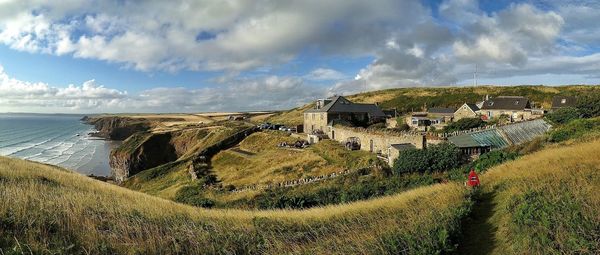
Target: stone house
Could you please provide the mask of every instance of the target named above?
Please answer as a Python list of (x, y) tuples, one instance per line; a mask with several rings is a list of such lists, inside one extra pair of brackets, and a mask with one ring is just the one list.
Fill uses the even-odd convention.
[(454, 121), (457, 121), (464, 118), (478, 118), (480, 109), (476, 104), (469, 103), (465, 103), (459, 108), (455, 111), (454, 116)]
[(570, 107), (575, 107), (577, 103), (577, 101), (575, 97), (569, 96), (554, 96), (552, 100), (552, 109), (553, 111), (557, 110), (561, 108)]
[(421, 131), (427, 131), (428, 127), (434, 127), (440, 129), (446, 126), (450, 122), (454, 121), (454, 114), (456, 109), (452, 108), (448, 108), (434, 107), (435, 108), (430, 108), (425, 112), (414, 112), (410, 115), (406, 117), (406, 123), (413, 129)]
[(392, 167), (395, 161), (403, 151), (409, 150), (412, 149), (416, 149), (418, 148), (414, 145), (410, 143), (404, 143), (400, 144), (391, 144), (388, 149), (387, 156), (388, 164)]
[(529, 100), (525, 97), (517, 96), (501, 96), (494, 98), (490, 98), (484, 101), (481, 108), (480, 107), (479, 113), (484, 120), (490, 120), (499, 117), (503, 115), (508, 116), (511, 122), (527, 120), (531, 119), (535, 117), (532, 113), (531, 105)]
[(315, 107), (304, 112), (304, 131), (309, 134), (314, 133), (326, 133), (328, 124), (334, 120), (341, 120), (353, 123), (359, 122), (367, 124), (380, 122), (384, 122), (386, 118), (386, 114), (375, 104), (364, 104), (354, 103), (342, 96), (335, 96), (330, 98), (317, 100)]

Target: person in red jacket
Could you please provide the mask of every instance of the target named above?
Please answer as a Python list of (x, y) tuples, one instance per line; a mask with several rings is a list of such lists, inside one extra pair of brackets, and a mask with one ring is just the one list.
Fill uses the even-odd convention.
[(466, 183), (467, 186), (472, 187), (478, 187), (480, 184), (480, 182), (477, 174), (476, 174), (474, 170), (471, 170), (469, 174), (468, 179)]

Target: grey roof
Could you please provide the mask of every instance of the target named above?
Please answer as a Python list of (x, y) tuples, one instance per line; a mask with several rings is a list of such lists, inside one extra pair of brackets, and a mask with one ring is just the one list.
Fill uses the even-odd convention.
[[(577, 102), (576, 97), (568, 96), (554, 96), (552, 100), (552, 108), (557, 109), (555, 108), (571, 107), (575, 107)], [(563, 102), (564, 99), (564, 104)]]
[(456, 110), (455, 108), (451, 108), (437, 107), (433, 107), (428, 109), (428, 113), (439, 114), (454, 114)]
[(481, 109), (475, 104), (471, 103), (466, 103), (467, 106), (474, 112), (478, 111), (479, 110)]
[(484, 102), (481, 108), (483, 110), (522, 110), (531, 108), (528, 98), (517, 96), (499, 96), (501, 97), (492, 98), (488, 100), (484, 101)]
[(310, 109), (305, 112), (317, 112), (340, 113), (368, 113), (372, 117), (386, 117), (385, 113), (375, 104), (362, 104), (354, 103), (345, 98), (341, 96), (337, 96), (333, 98), (332, 97), (332, 101), (323, 107), (319, 109)]
[(412, 149), (416, 149), (416, 146), (412, 144), (408, 143), (404, 143), (402, 144), (391, 144), (390, 146), (398, 150), (398, 151), (402, 151)]

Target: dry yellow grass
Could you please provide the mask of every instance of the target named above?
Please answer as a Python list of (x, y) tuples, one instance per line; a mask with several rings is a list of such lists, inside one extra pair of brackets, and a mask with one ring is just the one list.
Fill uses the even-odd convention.
[(417, 189), (401, 194), (357, 203), (298, 211), (283, 210), (271, 211), (215, 210), (198, 209), (98, 181), (56, 167), (19, 160), (0, 157), (0, 249), (4, 252), (13, 251), (26, 253), (157, 254), (277, 254), (286, 253), (309, 254), (341, 254), (358, 253), (363, 254), (402, 253), (413, 254), (432, 253), (451, 248), (447, 239), (457, 230), (460, 218), (465, 212), (467, 191), (458, 185), (446, 184)]
[(600, 254), (600, 189), (600, 158), (597, 153), (600, 149), (600, 140), (568, 145), (559, 145), (524, 157), (518, 160), (494, 168), (482, 176), (483, 192), (490, 193), (495, 205), (493, 214), (489, 222), (497, 228), (494, 239), (492, 254)]
[(375, 158), (374, 154), (361, 151), (353, 152), (346, 152), (338, 142), (326, 141), (306, 149), (298, 149), (280, 148), (276, 145), (282, 142), (293, 142), (297, 139), (279, 132), (262, 132), (253, 134), (240, 143), (239, 147), (219, 152), (212, 160), (212, 169), (224, 186), (231, 184), (237, 187), (256, 184), (273, 184), (307, 177), (325, 175), (346, 170), (356, 170), (347, 168), (342, 162), (333, 162), (337, 159), (328, 159), (321, 152), (328, 151), (332, 157), (339, 157), (338, 153), (351, 153), (355, 156), (352, 160), (362, 167), (368, 166), (367, 158)]

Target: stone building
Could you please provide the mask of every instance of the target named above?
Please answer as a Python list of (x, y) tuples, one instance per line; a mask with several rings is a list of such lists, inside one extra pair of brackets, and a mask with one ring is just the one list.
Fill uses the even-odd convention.
[(511, 122), (527, 120), (531, 119), (535, 117), (532, 113), (531, 106), (529, 99), (519, 96), (500, 96), (495, 98), (491, 98), (484, 101), (481, 108), (479, 112), (483, 120), (490, 120), (499, 117), (503, 115), (507, 116)]
[(386, 118), (386, 114), (375, 104), (364, 104), (354, 103), (341, 96), (337, 96), (329, 98), (317, 100), (315, 107), (304, 112), (304, 131), (309, 134), (321, 132), (326, 133), (328, 124), (334, 120), (343, 120), (352, 123), (362, 123), (369, 124), (379, 122), (384, 122)]
[(402, 144), (391, 144), (389, 148), (388, 149), (387, 156), (388, 164), (392, 167), (395, 161), (403, 151), (414, 149), (417, 149), (415, 145), (408, 143), (404, 143)]
[(344, 143), (350, 138), (352, 138), (359, 141), (360, 145), (360, 149), (374, 153), (387, 154), (389, 147), (394, 144), (411, 144), (418, 149), (422, 149), (426, 147), (426, 140), (423, 134), (415, 132), (414, 133), (408, 132), (399, 132), (384, 130), (375, 130), (360, 128), (349, 127), (340, 125), (329, 126), (327, 135), (333, 140)]
[(459, 108), (455, 111), (454, 116), (454, 121), (457, 121), (464, 118), (477, 118), (479, 117), (479, 113), (478, 113), (480, 109), (476, 104), (466, 103)]

